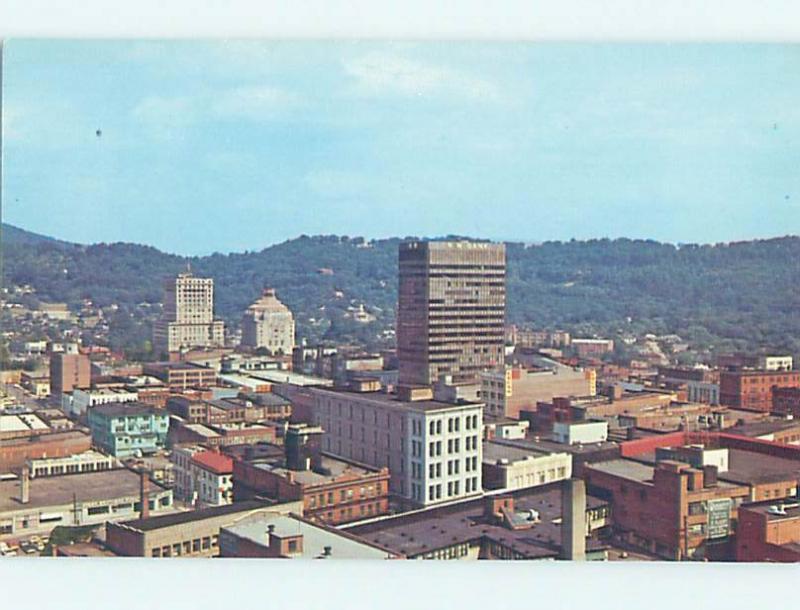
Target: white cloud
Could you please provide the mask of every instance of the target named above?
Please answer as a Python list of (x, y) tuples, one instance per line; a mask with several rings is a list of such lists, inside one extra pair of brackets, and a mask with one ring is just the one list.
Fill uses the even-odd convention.
[(474, 99), (489, 101), (496, 101), (500, 99), (500, 94), (495, 85), (487, 81), (454, 69), (424, 63), (397, 56), (378, 53), (371, 54), (344, 61), (345, 72), (356, 80), (358, 93), (365, 95), (379, 95), (387, 93), (411, 96), (421, 96), (441, 93)]

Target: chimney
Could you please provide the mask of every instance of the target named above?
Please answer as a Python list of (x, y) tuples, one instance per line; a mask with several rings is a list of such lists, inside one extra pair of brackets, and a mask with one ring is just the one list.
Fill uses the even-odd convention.
[(21, 475), (20, 490), (20, 503), (25, 504), (29, 503), (30, 481), (30, 472), (27, 464), (22, 467)]
[(147, 519), (149, 516), (149, 478), (147, 470), (142, 469), (140, 472), (140, 519)]
[(718, 483), (718, 467), (715, 465), (703, 465), (703, 479), (705, 487), (716, 487)]
[(586, 493), (585, 482), (581, 479), (573, 478), (562, 481), (561, 502), (561, 511), (562, 515), (561, 534), (562, 559), (582, 561), (586, 559), (585, 547), (586, 527)]
[(327, 546), (326, 544), (323, 549), (323, 553), (322, 558), (330, 558), (332, 555), (332, 546)]

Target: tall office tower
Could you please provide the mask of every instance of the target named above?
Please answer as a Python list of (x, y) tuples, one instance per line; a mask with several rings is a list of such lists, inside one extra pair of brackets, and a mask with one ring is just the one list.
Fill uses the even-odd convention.
[(196, 278), (189, 272), (180, 274), (175, 278), (170, 278), (164, 281), (164, 298), (162, 318), (154, 324), (154, 346), (157, 351), (178, 352), (184, 349), (200, 347), (220, 347), (224, 345), (224, 323), (213, 318), (213, 278)]
[(451, 376), (454, 383), (475, 381), (479, 372), (503, 364), (505, 321), (505, 244), (460, 241), (454, 242), (413, 242), (401, 243), (399, 251), (399, 293), (397, 331), (397, 349), (399, 364), (399, 384), (404, 385), (431, 385), (443, 375)]
[(294, 348), (295, 334), (295, 323), (291, 311), (278, 299), (273, 289), (268, 288), (263, 291), (262, 296), (251, 305), (244, 314), (242, 321), (242, 345), (254, 348), (265, 348), (273, 354), (281, 353), (286, 354), (291, 354)]

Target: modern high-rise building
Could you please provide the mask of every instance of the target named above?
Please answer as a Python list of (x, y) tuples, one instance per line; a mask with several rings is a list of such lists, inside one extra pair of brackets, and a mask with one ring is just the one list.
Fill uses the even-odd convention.
[(263, 291), (262, 296), (251, 305), (244, 314), (242, 321), (242, 345), (254, 348), (266, 348), (272, 354), (282, 353), (291, 354), (294, 348), (295, 336), (295, 323), (291, 310), (276, 297), (275, 289), (268, 288)]
[(505, 244), (462, 241), (413, 241), (400, 244), (399, 253), (399, 290), (397, 332), (397, 348), (399, 364), (399, 384), (404, 385), (431, 385), (443, 375), (452, 376), (452, 382), (459, 383), (476, 381), (479, 371), (503, 365), (505, 323)]
[(191, 272), (179, 274), (176, 278), (170, 278), (164, 281), (164, 297), (162, 317), (154, 324), (154, 348), (160, 352), (178, 352), (184, 349), (200, 347), (220, 347), (224, 345), (224, 323), (220, 320), (215, 320), (213, 314), (213, 279), (194, 277)]

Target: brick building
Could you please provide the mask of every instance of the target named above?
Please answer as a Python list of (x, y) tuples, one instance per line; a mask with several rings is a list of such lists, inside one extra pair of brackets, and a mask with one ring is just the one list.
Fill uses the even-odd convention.
[(734, 408), (767, 412), (773, 410), (773, 392), (775, 387), (784, 388), (800, 388), (800, 371), (790, 371), (780, 370), (772, 371), (743, 369), (720, 371), (720, 403)]
[(88, 451), (91, 447), (92, 440), (90, 435), (81, 430), (69, 430), (42, 434), (35, 436), (0, 441), (0, 473), (6, 473), (21, 468), (27, 460), (33, 460), (48, 457), (64, 457)]
[(774, 387), (772, 391), (772, 412), (781, 415), (791, 415), (795, 418), (800, 418), (800, 387)]
[(796, 498), (787, 502), (763, 502), (742, 506), (739, 510), (739, 516), (736, 546), (736, 560), (743, 562), (800, 562), (800, 502)]
[(83, 354), (75, 353), (53, 353), (50, 359), (50, 394), (58, 398), (65, 392), (69, 392), (76, 388), (89, 388), (91, 384), (91, 363), (89, 357)]
[(239, 456), (233, 463), (234, 501), (259, 497), (269, 498), (276, 501), (302, 501), (305, 514), (310, 519), (327, 523), (337, 524), (384, 514), (388, 511), (389, 473), (388, 468), (376, 468), (321, 452), (319, 437), (322, 433), (321, 428), (292, 425), (287, 432), (285, 449), (276, 446), (256, 448)]
[(188, 389), (210, 387), (216, 383), (217, 372), (213, 369), (185, 362), (161, 362), (159, 363), (151, 363), (144, 365), (144, 371), (146, 375), (150, 375), (159, 379), (173, 392), (178, 392)]

